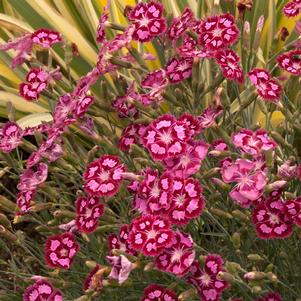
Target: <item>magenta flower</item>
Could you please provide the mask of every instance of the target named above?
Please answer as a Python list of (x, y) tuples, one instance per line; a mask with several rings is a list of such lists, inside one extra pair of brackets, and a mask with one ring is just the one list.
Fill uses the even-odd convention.
[(283, 300), (280, 294), (272, 292), (270, 292), (266, 294), (262, 297), (258, 299), (254, 300), (255, 301), (283, 301)]
[(229, 150), (228, 146), (225, 142), (225, 141), (221, 139), (216, 139), (218, 140), (213, 141), (211, 145), (212, 149), (213, 150), (209, 152), (209, 155), (214, 156), (222, 152), (227, 151)]
[(283, 13), (288, 17), (294, 17), (300, 14), (301, 10), (301, 0), (293, 0), (289, 2), (283, 7)]
[(130, 273), (134, 268), (134, 266), (124, 255), (121, 255), (117, 256), (106, 256), (106, 258), (109, 263), (112, 267), (112, 269), (108, 277), (109, 278), (114, 279), (120, 284), (124, 283), (128, 278)]
[(277, 147), (277, 143), (271, 138), (269, 137), (267, 132), (265, 130), (261, 129), (256, 130), (255, 132), (248, 129), (243, 129), (238, 132), (233, 134), (232, 139), (233, 144), (238, 148), (244, 153), (246, 153), (256, 157), (261, 156), (262, 152), (265, 151), (269, 151), (273, 150)]
[(220, 106), (209, 106), (204, 110), (202, 114), (197, 117), (199, 121), (200, 127), (203, 129), (209, 128), (215, 124), (215, 120), (218, 116), (222, 114), (223, 110), (224, 109)]
[(191, 178), (184, 179), (178, 178), (174, 178), (172, 184), (170, 188), (171, 197), (170, 201), (171, 203), (170, 208), (168, 212), (168, 216), (171, 223), (177, 225), (186, 225), (192, 219), (200, 216), (205, 206), (205, 202), (204, 198), (202, 194), (202, 188), (199, 183), (199, 181)]
[(154, 214), (158, 214), (162, 215), (166, 214), (170, 207), (170, 196), (169, 189), (172, 184), (172, 176), (168, 173), (164, 173), (160, 178), (157, 170), (153, 170), (148, 168), (143, 173), (144, 179), (139, 185), (137, 196), (145, 201), (145, 208), (148, 213)]
[(278, 167), (278, 171), (277, 174), (279, 178), (284, 178), (282, 179), (288, 180), (293, 179), (297, 174), (297, 165), (292, 162), (290, 161), (292, 160), (288, 160), (283, 163), (283, 164)]
[(81, 77), (76, 86), (72, 94), (72, 97), (80, 98), (86, 96), (88, 91), (93, 84), (95, 84), (99, 77), (101, 73), (97, 66), (88, 73), (85, 76)]
[(239, 30), (235, 23), (234, 18), (231, 14), (227, 13), (221, 15), (210, 17), (206, 19), (201, 21), (197, 29), (197, 33), (199, 34), (199, 41), (202, 46), (207, 49), (214, 51), (224, 48), (233, 44), (238, 39), (239, 35)]
[(92, 289), (98, 291), (100, 291), (103, 287), (103, 273), (101, 273), (102, 266), (98, 264), (90, 271), (90, 272), (86, 277), (83, 284), (83, 290), (86, 291)]
[(249, 72), (249, 77), (251, 81), (255, 86), (259, 95), (262, 99), (266, 101), (275, 102), (279, 101), (282, 92), (282, 88), (281, 87), (275, 80), (271, 79), (271, 76), (267, 70), (261, 69), (256, 68)]
[[(53, 78), (51, 74), (46, 72), (41, 68), (32, 68), (28, 73), (26, 77), (26, 79), (27, 83), (21, 83), (19, 87), (19, 92), (22, 97), (29, 101), (33, 100), (37, 100), (39, 97), (41, 92), (42, 92), (47, 88), (48, 84), (49, 81)], [(56, 78), (60, 78), (59, 74), (60, 74), (56, 69), (56, 74), (54, 75)]]
[(152, 284), (150, 285), (144, 289), (143, 295), (140, 301), (178, 301), (178, 299), (176, 293), (161, 286), (156, 284)]
[(289, 220), (293, 221), (293, 222), (301, 228), (301, 197), (297, 197), (296, 199), (287, 201), (284, 204), (284, 211)]
[(253, 223), (255, 226), (256, 232), (258, 236), (263, 239), (280, 238), (284, 238), (289, 237), (292, 233), (292, 223), (290, 219), (285, 215), (285, 210), (283, 201), (279, 197), (278, 199), (270, 198), (265, 201), (257, 204), (253, 211), (252, 216)]
[(224, 77), (231, 80), (235, 80), (240, 83), (244, 83), (244, 76), (243, 71), (239, 63), (240, 59), (238, 55), (232, 50), (228, 49), (218, 51), (215, 55), (216, 61), (220, 66), (222, 70)]
[(192, 58), (196, 57), (201, 58), (208, 58), (212, 57), (213, 53), (213, 52), (209, 50), (205, 50), (200, 47), (200, 46), (191, 36), (187, 35), (184, 38), (181, 46), (177, 48), (177, 50), (180, 56), (183, 57)]
[(56, 104), (53, 114), (54, 124), (60, 126), (65, 122), (68, 117), (73, 117), (73, 113), (75, 108), (76, 108), (76, 102), (73, 98), (69, 93), (68, 93), (61, 96)]
[(155, 260), (156, 267), (160, 270), (171, 273), (175, 274), (177, 276), (183, 276), (189, 269), (193, 262), (195, 258), (195, 252), (193, 249), (193, 241), (190, 235), (179, 231), (176, 231), (174, 237), (170, 246), (169, 246), (158, 255)]
[(178, 119), (178, 121), (183, 122), (186, 124), (190, 132), (190, 135), (193, 136), (200, 133), (200, 129), (199, 120), (193, 116), (187, 113), (183, 113)]
[(123, 151), (129, 151), (132, 144), (138, 144), (140, 141), (140, 137), (144, 135), (144, 130), (145, 132), (146, 125), (142, 124), (130, 124), (123, 130), (118, 144), (119, 148)]
[(28, 168), (22, 172), (21, 177), (20, 175), (20, 180), (17, 186), (18, 190), (23, 191), (34, 190), (38, 187), (37, 186), (45, 182), (47, 178), (48, 174), (48, 166), (44, 163), (39, 163), (35, 166), (35, 170), (32, 168)]
[(190, 269), (191, 274), (188, 278), (188, 282), (194, 285), (197, 289), (200, 297), (202, 301), (216, 301), (220, 300), (222, 292), (230, 285), (226, 282), (218, 279), (218, 273), (224, 271), (223, 262), (222, 258), (219, 255), (211, 254), (206, 257), (204, 267), (205, 268), (201, 269), (200, 264), (195, 260)]
[(142, 42), (146, 42), (151, 40), (155, 37), (165, 32), (166, 28), (166, 22), (164, 17), (162, 17), (163, 13), (163, 6), (159, 2), (151, 1), (147, 2), (149, 3), (144, 3), (140, 2), (132, 9), (128, 15), (128, 19), (133, 23), (135, 29), (133, 35), (133, 39)]
[(133, 220), (130, 227), (129, 240), (130, 245), (133, 249), (141, 251), (145, 256), (156, 256), (165, 248), (170, 244), (174, 236), (174, 234), (170, 228), (169, 221), (162, 217), (158, 216), (148, 215), (144, 215)]
[(165, 71), (161, 69), (160, 69), (147, 74), (147, 76), (142, 80), (141, 85), (142, 87), (151, 88), (161, 88), (167, 85), (168, 81), (167, 82)]
[(47, 238), (45, 246), (45, 258), (48, 265), (52, 268), (69, 269), (73, 261), (74, 257), (79, 250), (79, 246), (75, 240), (75, 238), (73, 234), (69, 232), (65, 232), (65, 233), (58, 235), (51, 236)]
[(13, 68), (24, 63), (27, 57), (30, 53), (32, 51), (33, 43), (31, 38), (31, 34), (26, 34), (22, 36), (13, 40), (9, 41), (5, 44), (0, 45), (0, 50), (7, 51), (12, 49), (16, 51), (17, 54), (11, 63), (11, 67)]
[(133, 117), (137, 117), (138, 115), (138, 111), (134, 104), (133, 103), (134, 100), (138, 100), (140, 99), (139, 95), (135, 92), (134, 88), (134, 84), (132, 83), (129, 87), (126, 93), (122, 96), (117, 97), (116, 99), (112, 101), (112, 107), (116, 109), (120, 118)]
[(62, 39), (61, 34), (55, 31), (49, 29), (43, 28), (41, 28), (33, 33), (31, 36), (32, 42), (39, 45), (44, 48), (49, 48), (53, 46), (53, 45), (62, 41)]
[(90, 233), (94, 232), (98, 224), (98, 221), (100, 217), (104, 215), (104, 205), (99, 203), (99, 199), (96, 197), (79, 197), (76, 201), (75, 206), (76, 204), (76, 225), (79, 231), (81, 232)]
[(23, 190), (25, 191), (20, 191), (17, 195), (16, 203), (20, 210), (21, 215), (23, 213), (24, 213), (28, 212), (30, 209), (31, 203), (36, 193), (36, 190), (27, 190), (29, 191)]
[(165, 67), (166, 75), (168, 76), (170, 83), (174, 84), (182, 81), (190, 77), (192, 73), (192, 65), (193, 61), (192, 58), (172, 58), (167, 64)]
[(142, 141), (147, 150), (149, 151), (152, 158), (157, 161), (177, 156), (184, 153), (186, 146), (186, 141), (190, 138), (189, 131), (186, 124), (177, 120), (171, 115), (166, 114), (153, 121), (150, 125), (146, 127), (145, 132), (142, 138)]
[(63, 301), (63, 296), (61, 292), (53, 287), (52, 284), (45, 280), (41, 279), (37, 281), (32, 285), (31, 285), (25, 289), (23, 296), (23, 301)]
[(92, 96), (84, 96), (80, 98), (79, 99), (75, 107), (74, 114), (74, 115), (76, 118), (80, 118), (84, 117), (84, 116), (88, 110), (88, 108), (92, 105), (94, 101), (94, 97)]
[(2, 128), (0, 130), (0, 150), (4, 152), (4, 153), (8, 153), (15, 149), (19, 145), (22, 143), (22, 138), (24, 133), (17, 123), (11, 122), (6, 122)]
[(261, 197), (264, 191), (264, 187), (266, 186), (267, 182), (267, 172), (265, 168), (257, 165), (261, 165), (261, 163), (252, 161), (245, 159), (238, 159), (234, 162), (228, 162), (222, 166), (221, 171), (222, 178), (225, 183), (237, 183), (229, 194), (232, 199), (236, 202), (242, 207), (249, 207), (251, 203), (255, 201)]
[[(277, 61), (279, 66), (286, 71), (296, 76), (297, 76), (301, 75), (301, 61), (300, 57), (301, 53), (301, 50), (297, 49), (298, 50), (293, 50), (283, 54), (277, 57)], [(301, 7), (301, 1), (300, 3), (300, 9)]]
[(110, 2), (110, 0), (109, 0), (104, 8), (103, 12), (101, 16), (98, 24), (97, 31), (96, 39), (98, 43), (102, 43), (104, 42), (106, 37), (105, 32), (105, 24), (108, 20), (109, 16)]
[(109, 235), (108, 238), (108, 247), (110, 251), (110, 252), (114, 249), (120, 250), (131, 254), (135, 255), (136, 253), (132, 248), (128, 240), (129, 238), (129, 231), (130, 233), (129, 227), (128, 225), (124, 225), (120, 227), (119, 235), (117, 235), (114, 233)]
[(125, 172), (125, 168), (120, 162), (118, 157), (114, 156), (107, 155), (103, 155), (98, 159), (93, 161), (87, 168), (83, 176), (84, 178), (84, 188), (86, 192), (94, 196), (113, 196), (118, 192), (122, 178), (121, 173)]
[(168, 36), (171, 40), (176, 40), (180, 37), (181, 37), (184, 32), (186, 31), (194, 20), (194, 16), (193, 13), (190, 8), (186, 7), (183, 12), (181, 16), (176, 18), (173, 18), (170, 27), (169, 27), (167, 32)]
[(170, 173), (171, 173), (177, 177), (186, 178), (198, 172), (201, 166), (202, 161), (205, 159), (208, 150), (208, 146), (205, 142), (200, 140), (190, 141), (187, 143), (185, 152), (177, 157), (164, 160), (163, 162)]

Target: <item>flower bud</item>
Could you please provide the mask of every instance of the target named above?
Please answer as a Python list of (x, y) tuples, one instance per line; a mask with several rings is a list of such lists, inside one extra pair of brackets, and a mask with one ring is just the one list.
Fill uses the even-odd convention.
[(178, 300), (181, 301), (189, 300), (193, 297), (197, 295), (197, 293), (196, 289), (192, 288), (192, 289), (187, 290), (182, 293), (178, 296)]
[(238, 263), (234, 262), (227, 261), (225, 265), (225, 266), (227, 270), (228, 271), (233, 274), (237, 272), (242, 271), (242, 268)]
[(1, 212), (0, 214), (0, 225), (2, 225), (7, 228), (11, 228), (11, 224), (9, 220), (6, 215), (2, 214)]
[(234, 282), (234, 278), (232, 274), (226, 272), (220, 271), (218, 274), (218, 279), (223, 280), (230, 283)]
[(257, 285), (257, 286), (252, 287), (252, 292), (255, 294), (259, 294), (262, 290), (262, 288), (261, 287)]
[(278, 282), (278, 278), (277, 275), (273, 274), (275, 273), (269, 272), (267, 274), (267, 278), (272, 282)]
[(247, 221), (246, 222), (250, 220), (249, 216), (242, 212), (243, 211), (238, 210), (234, 210), (233, 212), (232, 210), (232, 215), (237, 218), (243, 221)]
[(248, 272), (244, 274), (244, 279), (249, 280), (260, 280), (265, 278), (266, 277), (266, 273), (257, 271), (251, 271), (253, 272)]
[(217, 178), (211, 178), (211, 181), (220, 188), (224, 191), (229, 191), (231, 190), (231, 186), (228, 184), (223, 182), (221, 179)]
[(154, 268), (154, 263), (152, 262), (150, 262), (146, 264), (144, 268), (144, 271), (147, 272), (152, 271)]
[(6, 212), (7, 212), (11, 213), (16, 211), (17, 210), (17, 206), (11, 201), (5, 197), (1, 195), (0, 196), (0, 209)]
[(237, 232), (236, 232), (232, 235), (231, 239), (235, 249), (239, 249), (241, 245), (241, 243), (240, 234)]
[(231, 219), (233, 218), (231, 214), (220, 209), (216, 208), (210, 208), (210, 212), (214, 215), (219, 216), (217, 217), (222, 217), (227, 219)]
[(250, 254), (246, 257), (250, 260), (253, 261), (260, 261), (264, 259), (258, 254)]

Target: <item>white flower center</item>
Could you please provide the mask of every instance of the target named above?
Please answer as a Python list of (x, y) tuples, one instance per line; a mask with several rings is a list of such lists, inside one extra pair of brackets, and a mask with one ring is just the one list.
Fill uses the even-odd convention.
[(149, 230), (151, 231), (148, 231), (147, 236), (148, 239), (152, 239), (156, 237), (157, 235), (157, 231), (153, 230)]
[(199, 278), (205, 286), (209, 286), (211, 282), (211, 278), (210, 275), (209, 275), (206, 273), (203, 274), (203, 275), (199, 277)]
[(109, 175), (110, 175), (108, 171), (103, 171), (99, 174), (99, 178), (103, 181), (107, 181), (109, 179)]
[(160, 136), (161, 141), (162, 141), (167, 144), (169, 144), (172, 140), (171, 134), (168, 132), (163, 132)]

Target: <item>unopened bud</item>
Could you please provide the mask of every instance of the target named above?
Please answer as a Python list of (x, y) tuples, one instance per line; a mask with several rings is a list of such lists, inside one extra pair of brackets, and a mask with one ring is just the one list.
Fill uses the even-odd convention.
[(227, 261), (225, 265), (225, 266), (227, 270), (228, 271), (233, 274), (237, 272), (242, 271), (242, 268), (238, 263), (234, 262)]
[(2, 214), (1, 212), (0, 214), (0, 225), (2, 225), (7, 228), (11, 228), (11, 224), (9, 220), (6, 215)]
[(216, 167), (217, 168), (213, 168), (204, 173), (202, 176), (204, 179), (208, 179), (219, 174), (220, 168)]
[(246, 257), (250, 260), (253, 261), (260, 261), (264, 259), (258, 254), (250, 254)]
[(211, 181), (216, 185), (222, 189), (224, 191), (229, 191), (231, 190), (231, 186), (228, 184), (223, 182), (221, 179), (217, 178), (211, 178)]
[(235, 232), (232, 236), (231, 241), (232, 239), (233, 244), (235, 249), (239, 249), (241, 245), (241, 243), (240, 234), (237, 232)]
[(90, 269), (92, 269), (96, 267), (97, 266), (97, 262), (89, 260), (88, 260), (86, 261), (85, 262), (86, 266)]
[(216, 208), (210, 208), (210, 212), (214, 215), (219, 216), (217, 217), (222, 217), (227, 219), (231, 219), (233, 218), (231, 214), (220, 209)]
[(268, 264), (265, 270), (265, 272), (269, 272), (273, 271), (274, 267), (275, 266), (271, 263), (269, 264)]
[(287, 183), (287, 181), (281, 180), (277, 181), (276, 181), (267, 185), (266, 185), (265, 190), (268, 194), (269, 193), (273, 191), (278, 190), (284, 187)]
[(274, 282), (278, 282), (278, 278), (277, 275), (273, 274), (275, 273), (269, 272), (267, 273), (267, 277), (270, 281)]
[(220, 271), (218, 274), (218, 279), (223, 280), (230, 283), (234, 282), (234, 278), (232, 274), (226, 272)]
[(144, 271), (147, 272), (152, 271), (154, 268), (154, 263), (152, 262), (150, 262), (146, 264), (144, 268)]
[(188, 300), (197, 295), (197, 293), (196, 289), (192, 288), (192, 289), (187, 290), (182, 293), (178, 296), (178, 300), (181, 301), (183, 301)]
[(261, 287), (257, 285), (257, 286), (252, 287), (252, 292), (255, 294), (259, 294), (262, 290), (262, 288)]
[(233, 212), (232, 210), (232, 215), (237, 218), (243, 221), (247, 221), (246, 222), (250, 220), (249, 216), (242, 212), (243, 211), (238, 210), (234, 210)]
[(266, 273), (262, 272), (254, 271), (250, 272), (244, 274), (244, 279), (249, 280), (260, 280), (265, 278), (266, 277)]
[(6, 212), (14, 212), (18, 209), (17, 208), (16, 204), (11, 201), (5, 197), (1, 195), (0, 196), (0, 209)]

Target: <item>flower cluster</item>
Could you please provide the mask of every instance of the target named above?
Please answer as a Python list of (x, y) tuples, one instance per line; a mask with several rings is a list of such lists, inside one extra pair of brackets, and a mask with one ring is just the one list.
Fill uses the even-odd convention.
[[(298, 108), (294, 103), (290, 108), (278, 103), (285, 92), (272, 71), (257, 68), (252, 60), (246, 63), (244, 56), (239, 57), (237, 50), (246, 47), (250, 32), (248, 23), (244, 23), (245, 35), (240, 47), (235, 46), (241, 34), (232, 14), (222, 13), (200, 19), (196, 18), (192, 10), (186, 7), (178, 17), (167, 16), (160, 1), (139, 2), (135, 7), (127, 7), (124, 13), (130, 24), (127, 28), (117, 27), (122, 32), (109, 39), (105, 27), (114, 28), (115, 24), (109, 22), (110, 1), (105, 7), (98, 23), (96, 40), (99, 47), (96, 66), (63, 93), (61, 86), (53, 93), (57, 80), (65, 79), (66, 74), (56, 66), (30, 68), (23, 83), (19, 85), (19, 93), (26, 101), (37, 101), (40, 95), (53, 94), (57, 101), (49, 100), (52, 121), (23, 129), (18, 122), (8, 121), (0, 128), (0, 150), (6, 154), (2, 157), (11, 160), (15, 148), (19, 159), (19, 147), (36, 149), (26, 159), (24, 170), (20, 159), (21, 172), (17, 187), (16, 202), (19, 209), (16, 220), (35, 218), (31, 211), (37, 212), (34, 200), (42, 199), (38, 189), (52, 184), (57, 167), (69, 167), (75, 158), (65, 152), (72, 143), (73, 128), (80, 128), (88, 137), (78, 154), (88, 156), (71, 170), (78, 178), (65, 188), (75, 195), (72, 204), (63, 204), (69, 210), (58, 210), (53, 214), (44, 248), (45, 261), (51, 269), (71, 269), (76, 255), (80, 250), (80, 243), (103, 244), (107, 253), (101, 264), (86, 259), (86, 264), (92, 269), (83, 282), (83, 290), (88, 298), (98, 296), (106, 287), (126, 285), (137, 269), (168, 274), (164, 281), (171, 275), (182, 283), (173, 290), (157, 284), (148, 284), (141, 297), (141, 301), (172, 301), (185, 300), (195, 294), (203, 301), (219, 301), (231, 282), (244, 269), (231, 266), (230, 257), (225, 264), (221, 256), (198, 244), (201, 236), (202, 243), (218, 237), (224, 238), (224, 233), (215, 233), (214, 214), (231, 219), (238, 216), (243, 220), (243, 232), (252, 224), (259, 239), (283, 239), (291, 236), (295, 226), (301, 228), (301, 198), (290, 192), (289, 181), (301, 180), (298, 153), (288, 139), (277, 132), (278, 128), (261, 129), (251, 118), (245, 122), (244, 110), (257, 96), (252, 91), (250, 100), (242, 102), (239, 94), (245, 85), (251, 92), (250, 81), (254, 85), (260, 98), (265, 101), (274, 103), (291, 119), (296, 118), (296, 124), (290, 128), (279, 124), (282, 133), (294, 130), (300, 133), (299, 117), (285, 110)], [(57, 31), (42, 28), (30, 34), (26, 34), (1, 46), (0, 50), (14, 50), (18, 53), (12, 61), (12, 68), (24, 63), (36, 48), (48, 49), (59, 43), (63, 43), (64, 52), (68, 46)], [(49, 282), (39, 276), (39, 280), (25, 289), (23, 301), (63, 301), (63, 294)], [(276, 66), (294, 76), (301, 75), (300, 49), (293, 49), (274, 57)], [(154, 70), (149, 70), (144, 61), (157, 59), (150, 53), (137, 53), (134, 42), (145, 43), (152, 41), (164, 50), (164, 65)], [(91, 87), (99, 81), (103, 84), (108, 74), (120, 84), (114, 92), (103, 88), (98, 96)], [(301, 0), (294, 0), (283, 6), (284, 14), (291, 17), (298, 15), (301, 9)], [(204, 74), (203, 65), (207, 64), (215, 70), (219, 70), (207, 89), (200, 79)], [(260, 297), (257, 301), (283, 301), (279, 294), (271, 292)], [(228, 197), (235, 202), (230, 203), (232, 214), (212, 206), (227, 205)], [(254, 35), (254, 42), (258, 43), (263, 23), (259, 24)], [(237, 8), (253, 8), (249, 1), (239, 1)], [(35, 136), (35, 145), (27, 144), (23, 137)], [(62, 205), (59, 201), (49, 207), (49, 213)], [(179, 294), (183, 284), (194, 287)], [(247, 214), (231, 208), (237, 205), (243, 207)], [(102, 145), (85, 151), (94, 142)], [(125, 75), (120, 69), (124, 67), (132, 70)], [(43, 197), (48, 198), (48, 189), (42, 189)], [(272, 275), (264, 272), (262, 278), (271, 279)], [(111, 129), (101, 123), (104, 117)], [(60, 174), (56, 180), (64, 179), (66, 175)], [(222, 222), (218, 221), (218, 228), (224, 229)], [(259, 108), (263, 110), (267, 107), (260, 102)], [(239, 249), (232, 235), (233, 245)], [(100, 129), (94, 128), (94, 119)], [(228, 129), (236, 130), (229, 135)], [(212, 92), (213, 100), (207, 95)], [(50, 165), (56, 161), (56, 168)]]

